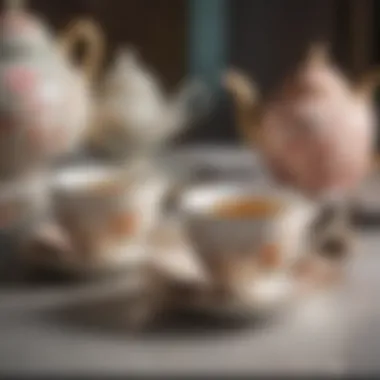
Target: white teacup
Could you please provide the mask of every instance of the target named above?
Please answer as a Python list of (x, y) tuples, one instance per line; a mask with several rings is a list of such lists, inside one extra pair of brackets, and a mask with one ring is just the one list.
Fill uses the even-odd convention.
[(211, 255), (240, 254), (244, 252), (259, 252), (267, 247), (276, 247), (283, 263), (290, 263), (299, 258), (304, 253), (309, 240), (310, 225), (313, 221), (317, 211), (316, 206), (294, 195), (280, 191), (276, 191), (265, 186), (255, 187), (251, 184), (235, 182), (237, 183), (218, 183), (196, 186), (182, 193), (179, 200), (179, 208), (190, 236), (196, 249), (203, 255)]
[(166, 189), (166, 183), (160, 178), (142, 175), (138, 178), (133, 176), (129, 179), (117, 169), (101, 166), (85, 166), (62, 170), (53, 180), (53, 201), (57, 219), (70, 238), (77, 255), (77, 266), (93, 269), (99, 269), (129, 265), (140, 262), (145, 256), (144, 248), (145, 240), (160, 217), (161, 205)]
[(49, 203), (47, 177), (43, 174), (32, 173), (34, 174), (17, 179), (8, 181), (0, 181), (0, 230), (8, 234), (25, 227), (31, 223), (35, 222), (37, 218), (42, 217), (49, 211)]

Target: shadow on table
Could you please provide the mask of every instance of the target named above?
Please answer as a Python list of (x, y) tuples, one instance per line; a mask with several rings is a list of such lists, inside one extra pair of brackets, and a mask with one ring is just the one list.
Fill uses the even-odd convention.
[(199, 312), (174, 312), (158, 318), (142, 330), (133, 331), (128, 328), (127, 319), (127, 314), (128, 310), (124, 302), (119, 299), (108, 299), (100, 301), (76, 303), (64, 306), (49, 313), (49, 319), (55, 323), (61, 324), (74, 329), (79, 329), (81, 333), (86, 332), (99, 335), (126, 336), (138, 336), (139, 339), (149, 340), (153, 340), (162, 338), (167, 339), (193, 339), (210, 338), (240, 331), (248, 328), (262, 331), (274, 321), (275, 317), (267, 318), (250, 318), (226, 317), (211, 315)]
[(12, 263), (6, 263), (2, 262), (0, 265), (0, 287), (4, 290), (11, 289), (46, 290), (46, 288), (63, 288), (68, 285), (79, 284), (89, 280), (87, 279), (81, 279), (76, 276), (49, 269), (41, 269), (34, 271), (23, 272), (23, 270)]

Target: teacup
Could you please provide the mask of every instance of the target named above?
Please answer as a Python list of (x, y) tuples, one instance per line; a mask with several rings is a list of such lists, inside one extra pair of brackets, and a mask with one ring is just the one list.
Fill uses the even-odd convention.
[(94, 165), (65, 169), (56, 176), (53, 181), (53, 199), (56, 218), (69, 237), (76, 253), (75, 267), (79, 268), (100, 269), (130, 265), (141, 262), (145, 256), (145, 240), (159, 219), (161, 210), (161, 201), (165, 195), (166, 187), (165, 181), (154, 176), (127, 176), (118, 169)]
[(36, 220), (36, 218), (42, 217), (49, 211), (49, 202), (47, 177), (43, 174), (39, 174), (33, 173), (33, 175), (25, 176), (18, 179), (4, 181), (0, 181), (0, 231), (7, 233), (11, 233), (16, 230), (23, 228)]
[(317, 206), (293, 194), (284, 191), (276, 190), (265, 185), (256, 186), (242, 182), (228, 183), (230, 182), (196, 186), (185, 191), (179, 196), (179, 208), (189, 235), (195, 247), (203, 257), (209, 258), (214, 256), (221, 257), (237, 254), (268, 251), (275, 250), (280, 257), (276, 258), (284, 265), (290, 264), (299, 258), (307, 251), (310, 240), (310, 229), (317, 212)]

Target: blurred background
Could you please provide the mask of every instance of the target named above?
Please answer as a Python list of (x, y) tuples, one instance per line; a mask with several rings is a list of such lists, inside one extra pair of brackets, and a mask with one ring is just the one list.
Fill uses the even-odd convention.
[(108, 63), (117, 47), (123, 44), (135, 45), (142, 56), (157, 72), (170, 90), (184, 77), (192, 75), (202, 78), (220, 95), (216, 109), (205, 123), (186, 137), (185, 142), (203, 142), (216, 141), (232, 143), (237, 141), (232, 115), (232, 105), (219, 90), (220, 73), (228, 65), (233, 65), (245, 70), (258, 79), (263, 91), (268, 92), (287, 74), (302, 57), (311, 42), (322, 40), (330, 42), (336, 59), (349, 75), (358, 75), (370, 66), (377, 64), (380, 58), (379, 49), (379, 32), (380, 2), (372, 0), (193, 0), (35, 0), (29, 0), (30, 9), (43, 15), (57, 31), (62, 30), (73, 17), (92, 16), (101, 24), (108, 40)]

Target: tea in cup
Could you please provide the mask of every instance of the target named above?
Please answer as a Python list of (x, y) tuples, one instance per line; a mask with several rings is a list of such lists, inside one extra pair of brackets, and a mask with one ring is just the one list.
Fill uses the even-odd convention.
[(196, 186), (184, 192), (179, 198), (179, 208), (190, 236), (195, 246), (202, 255), (221, 255), (228, 252), (233, 253), (246, 251), (251, 252), (258, 252), (268, 246), (275, 246), (281, 257), (281, 261), (286, 263), (301, 256), (308, 241), (308, 231), (317, 211), (315, 205), (291, 194), (280, 191), (275, 191), (265, 187), (254, 187), (253, 185), (235, 182), (237, 183), (219, 183)]

